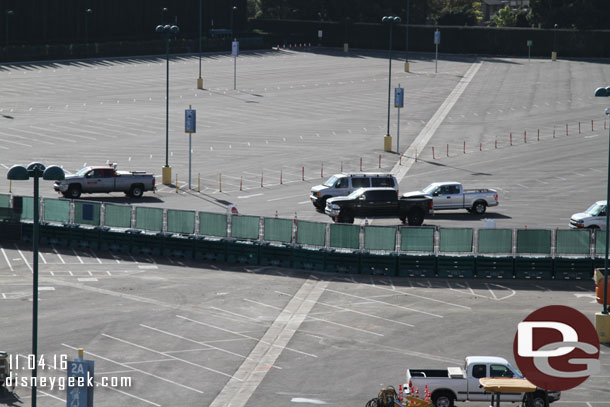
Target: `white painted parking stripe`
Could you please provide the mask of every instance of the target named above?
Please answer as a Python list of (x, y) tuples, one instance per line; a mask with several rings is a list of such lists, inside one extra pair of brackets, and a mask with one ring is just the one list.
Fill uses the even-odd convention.
[(346, 296), (356, 298), (363, 300), (368, 300), (377, 303), (396, 308), (403, 309), (414, 312), (420, 313), (431, 316), (439, 318), (443, 318), (442, 315), (435, 314), (424, 311), (418, 310), (412, 308), (399, 305), (386, 302), (368, 298), (359, 296), (338, 291), (330, 289), (326, 289), (326, 291)]
[(249, 399), (260, 384), (285, 347), (294, 335), (311, 310), (314, 304), (323, 293), (329, 282), (307, 280), (298, 291), (297, 296), (304, 297), (311, 301), (304, 301), (293, 298), (286, 306), (251, 352), (251, 356), (259, 363), (246, 360), (240, 367), (234, 376), (242, 379), (231, 379), (210, 405), (210, 407), (241, 407), (246, 405)]
[[(161, 333), (184, 340), (190, 342), (208, 347), (200, 350), (215, 350), (244, 359), (246, 359), (249, 357), (228, 350), (211, 345), (209, 343), (192, 339), (176, 334), (156, 328), (147, 325), (141, 324), (139, 326)], [(187, 351), (172, 351), (164, 352), (164, 354), (178, 353), (194, 351), (195, 350), (189, 350)], [(224, 341), (246, 340), (245, 339), (238, 339), (226, 340)], [(274, 365), (278, 369), (282, 369), (279, 367)]]
[(27, 260), (23, 253), (18, 247), (15, 243), (15, 246), (19, 254), (24, 261), (27, 266), (30, 270), (31, 273), (33, 273), (33, 269), (29, 262)]
[(59, 253), (55, 247), (53, 245), (53, 249), (52, 247), (54, 253), (55, 253), (62, 263), (62, 264), (66, 264), (66, 263), (63, 259), (63, 258)]
[(103, 333), (102, 332), (102, 336), (133, 346), (147, 351), (159, 354), (159, 355), (168, 356), (172, 359), (178, 361), (212, 372), (226, 377), (233, 378), (240, 380), (229, 374), (208, 367), (203, 365), (192, 362), (188, 360), (167, 354), (163, 352), (146, 347), (126, 340), (122, 339)]
[(0, 244), (0, 251), (2, 252), (3, 256), (4, 257), (7, 264), (8, 265), (11, 272), (14, 272), (14, 270), (3, 247)]
[[(102, 356), (88, 351), (85, 352), (85, 353), (97, 358), (110, 362), (123, 367), (127, 368), (131, 367), (135, 371), (175, 385), (195, 392), (201, 394), (205, 392), (190, 387), (177, 382), (175, 382), (164, 377), (156, 375), (134, 367), (129, 366), (125, 364)], [(74, 350), (78, 350), (78, 348), (62, 343), (61, 345), (67, 348)]]

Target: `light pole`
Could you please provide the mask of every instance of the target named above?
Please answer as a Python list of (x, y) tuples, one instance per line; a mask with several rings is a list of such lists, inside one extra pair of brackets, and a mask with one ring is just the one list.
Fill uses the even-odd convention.
[(161, 10), (161, 24), (164, 24), (165, 20), (165, 13), (167, 13), (168, 9), (165, 7), (164, 6)]
[(396, 24), (400, 24), (401, 20), (399, 16), (385, 16), (381, 19), (383, 23), (388, 23), (390, 28), (389, 31), (389, 55), (388, 53), (389, 65), (388, 90), (387, 97), (387, 130), (386, 134), (384, 138), (384, 151), (391, 151), (392, 143), (392, 139), (390, 135), (390, 104), (391, 82), (392, 55), (392, 47), (393, 25)]
[(237, 7), (232, 5), (230, 17), (231, 29), (231, 36), (233, 40), (235, 40), (234, 25), (234, 15), (237, 9)]
[(202, 66), (202, 1), (204, 0), (200, 0), (199, 3), (199, 76), (197, 82), (197, 88), (199, 89), (203, 89)]
[(323, 34), (322, 25), (322, 21), (323, 21), (321, 12), (318, 12), (317, 14), (319, 18), (319, 22), (318, 39), (318, 46), (321, 46)]
[(169, 99), (169, 45), (170, 37), (178, 33), (179, 31), (179, 27), (175, 25), (171, 25), (158, 25), (155, 30), (157, 32), (162, 34), (166, 43), (166, 148), (165, 165), (162, 169), (162, 183), (165, 185), (171, 185), (171, 168), (168, 163), (169, 151)]
[(88, 19), (89, 15), (93, 13), (92, 9), (89, 8), (85, 10), (85, 41), (86, 47), (85, 52), (87, 58), (88, 56), (89, 41), (88, 36)]
[[(610, 233), (610, 214), (608, 210), (610, 202), (610, 143), (609, 146), (608, 171), (607, 185), (606, 204), (605, 242), (604, 273), (604, 284), (603, 307), (601, 315), (596, 313), (596, 328), (601, 341), (606, 342), (610, 342), (610, 315), (608, 315), (608, 309), (607, 305), (608, 295), (608, 256), (610, 241), (608, 234)], [(606, 97), (610, 96), (610, 86), (597, 88), (594, 94), (597, 97)], [(605, 108), (605, 115), (610, 117), (610, 108)], [(610, 130), (609, 132), (609, 144), (610, 142)]]
[(7, 10), (6, 13), (6, 21), (5, 25), (6, 29), (6, 33), (5, 37), (6, 47), (8, 47), (9, 43), (9, 17), (13, 16), (14, 15), (14, 11), (12, 10)]
[(33, 162), (26, 167), (19, 165), (13, 165), (9, 170), (7, 174), (7, 179), (12, 180), (28, 180), (30, 177), (34, 179), (33, 229), (32, 244), (33, 242), (33, 266), (32, 270), (33, 274), (33, 309), (32, 332), (32, 352), (35, 362), (31, 374), (32, 378), (31, 397), (31, 403), (32, 407), (36, 407), (37, 397), (37, 388), (36, 384), (38, 357), (37, 337), (38, 335), (38, 260), (39, 254), (38, 250), (39, 236), (39, 178), (41, 177), (45, 180), (57, 181), (65, 179), (65, 174), (62, 168), (53, 165), (46, 168), (42, 163)]
[(350, 18), (348, 15), (345, 19), (345, 35), (344, 48), (344, 52), (348, 52), (349, 50), (349, 34), (348, 27), (350, 22)]
[(553, 37), (553, 46), (552, 57), (552, 61), (556, 61), (557, 57), (556, 46), (556, 33), (558, 26), (558, 24), (554, 24)]
[(408, 0), (406, 2), (406, 14), (405, 35), (405, 59), (404, 70), (405, 72), (409, 72), (409, 68), (408, 47), (408, 40), (409, 18), (409, 11), (410, 1)]

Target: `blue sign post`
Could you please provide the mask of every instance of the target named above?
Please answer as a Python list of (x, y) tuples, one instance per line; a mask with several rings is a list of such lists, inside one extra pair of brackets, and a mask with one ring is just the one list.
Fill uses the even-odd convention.
[(68, 361), (67, 380), (66, 391), (67, 389), (66, 406), (69, 407), (93, 407), (94, 375), (94, 361), (90, 360), (83, 360), (82, 356), (71, 361)]
[(435, 73), (437, 73), (438, 55), (438, 47), (440, 43), (441, 38), (441, 34), (439, 30), (437, 28), (434, 33), (435, 54)]
[(404, 106), (404, 88), (400, 88), (400, 84), (395, 88), (395, 92), (394, 94), (395, 98), (394, 102), (395, 108), (398, 108), (397, 131), (397, 152), (400, 156), (399, 140), (400, 118), (400, 111)]
[(233, 41), (232, 44), (232, 56), (234, 56), (234, 90), (236, 90), (236, 63), (237, 57), (239, 54), (239, 41)]
[(189, 105), (189, 109), (185, 109), (185, 132), (189, 134), (189, 174), (188, 179), (189, 179), (188, 183), (189, 191), (191, 188), (191, 174), (192, 152), (192, 133), (196, 133), (196, 110), (192, 109), (192, 105)]

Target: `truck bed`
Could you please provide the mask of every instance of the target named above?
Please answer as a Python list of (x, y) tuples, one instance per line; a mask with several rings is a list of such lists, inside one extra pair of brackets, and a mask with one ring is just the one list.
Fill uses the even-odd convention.
[(409, 370), (411, 377), (440, 377), (449, 378), (449, 373), (447, 369), (424, 369), (420, 370), (410, 369)]

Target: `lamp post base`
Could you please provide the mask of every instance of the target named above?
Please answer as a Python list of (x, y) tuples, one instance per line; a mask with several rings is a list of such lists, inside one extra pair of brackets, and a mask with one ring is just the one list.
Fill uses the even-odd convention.
[(405, 62), (404, 65), (404, 72), (410, 72), (409, 69), (409, 62)]
[(598, 335), (600, 343), (610, 343), (610, 314), (605, 314), (598, 312), (595, 316), (595, 325)]
[(170, 185), (172, 181), (171, 178), (171, 167), (169, 166), (165, 166), (163, 167), (162, 168), (162, 184), (165, 185)]
[(552, 51), (552, 61), (556, 61), (557, 59), (557, 53), (556, 51)]
[(392, 150), (392, 136), (388, 135), (384, 136), (384, 151), (389, 152), (393, 151)]
[(200, 76), (197, 80), (197, 89), (203, 89), (203, 78), (201, 77)]

